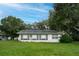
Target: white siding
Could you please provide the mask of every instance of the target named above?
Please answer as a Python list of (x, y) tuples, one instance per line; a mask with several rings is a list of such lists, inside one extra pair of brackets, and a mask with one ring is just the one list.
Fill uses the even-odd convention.
[(18, 40), (21, 41), (21, 35), (19, 35)]
[[(48, 35), (48, 41), (53, 42), (59, 42), (60, 37), (58, 38), (52, 38), (56, 36), (51, 35)], [(57, 37), (58, 37), (58, 36), (57, 35)]]
[(37, 35), (29, 35), (29, 40), (37, 40)]
[(46, 39), (46, 35), (41, 35), (40, 38), (41, 36), (40, 41), (42, 39)]
[(23, 35), (23, 39), (28, 39), (28, 35)]
[[(19, 41), (28, 42), (59, 42), (61, 35), (57, 35), (58, 38), (53, 38), (55, 39), (51, 38), (54, 36), (50, 34), (51, 35), (47, 35), (48, 37), (47, 38), (49, 39), (45, 40), (39, 40), (41, 39), (37, 40), (33, 40), (31, 39), (36, 39), (37, 37), (37, 35), (33, 35), (30, 37), (29, 35), (29, 40), (21, 40), (21, 36), (20, 34), (18, 39)], [(46, 35), (41, 35), (41, 38), (46, 38)], [(23, 38), (27, 38), (27, 35), (23, 35)]]

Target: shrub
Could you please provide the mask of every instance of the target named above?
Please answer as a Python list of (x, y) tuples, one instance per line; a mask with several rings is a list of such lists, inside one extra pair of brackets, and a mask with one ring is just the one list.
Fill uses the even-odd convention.
[(71, 38), (72, 37), (67, 34), (65, 34), (61, 37), (60, 42), (63, 43), (70, 43), (74, 40)]
[(73, 33), (72, 36), (73, 40), (75, 41), (79, 41), (79, 34)]

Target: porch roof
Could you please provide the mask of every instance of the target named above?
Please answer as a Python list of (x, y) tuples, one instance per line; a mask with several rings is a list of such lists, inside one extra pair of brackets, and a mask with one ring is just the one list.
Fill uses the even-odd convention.
[(64, 34), (62, 32), (58, 32), (54, 30), (23, 30), (17, 33), (18, 34)]

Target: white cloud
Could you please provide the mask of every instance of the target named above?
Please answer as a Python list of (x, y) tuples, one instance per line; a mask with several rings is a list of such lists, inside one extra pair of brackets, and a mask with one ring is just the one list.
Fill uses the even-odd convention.
[(5, 4), (0, 4), (6, 6), (19, 10), (25, 8), (23, 7), (19, 4), (12, 4), (8, 3), (10, 4), (7, 3)]
[(47, 12), (47, 10), (38, 8), (31, 8), (33, 7), (27, 9), (38, 11), (43, 12)]
[(45, 9), (39, 8), (40, 7), (35, 7), (28, 5), (15, 4), (12, 4), (8, 3), (10, 4), (6, 3), (8, 4), (3, 4), (1, 5), (7, 6), (13, 8), (17, 10), (31, 10), (41, 12), (49, 12)]

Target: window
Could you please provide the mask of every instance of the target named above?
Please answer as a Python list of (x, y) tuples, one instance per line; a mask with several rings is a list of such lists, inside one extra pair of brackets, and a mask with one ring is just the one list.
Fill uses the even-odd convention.
[(29, 40), (28, 35), (22, 35), (22, 40)]
[(40, 38), (40, 40), (47, 40), (47, 35), (41, 35)]
[(37, 40), (37, 35), (32, 35), (31, 38), (33, 40)]
[(52, 39), (58, 39), (59, 38), (58, 35), (52, 35)]

